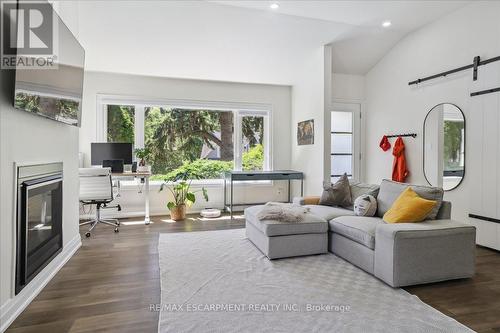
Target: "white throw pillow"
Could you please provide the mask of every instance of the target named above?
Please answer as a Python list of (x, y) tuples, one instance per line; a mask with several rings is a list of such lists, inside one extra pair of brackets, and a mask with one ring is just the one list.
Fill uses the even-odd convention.
[(366, 216), (371, 217), (375, 215), (377, 211), (377, 200), (371, 195), (366, 194), (360, 196), (355, 199), (354, 206), (354, 211), (355, 215), (360, 216)]

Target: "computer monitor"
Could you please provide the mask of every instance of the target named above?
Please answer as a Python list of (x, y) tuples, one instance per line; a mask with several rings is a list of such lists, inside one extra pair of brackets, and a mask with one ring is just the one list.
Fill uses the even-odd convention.
[(133, 146), (132, 143), (91, 143), (91, 165), (102, 165), (104, 160), (117, 160), (122, 159), (125, 164), (132, 164), (133, 153), (132, 155)]

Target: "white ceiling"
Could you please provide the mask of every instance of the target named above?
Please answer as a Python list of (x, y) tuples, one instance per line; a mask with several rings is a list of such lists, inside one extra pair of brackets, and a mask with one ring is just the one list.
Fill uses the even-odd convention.
[[(381, 22), (388, 19), (397, 25), (399, 29), (403, 29), (410, 30), (415, 29), (435, 19), (468, 3), (468, 1), (437, 0), (403, 1), (392, 0), (388, 1), (354, 1), (320, 0), (300, 1), (288, 0), (280, 1), (264, 0), (250, 1), (228, 0), (214, 0), (210, 2), (216, 2), (222, 4), (247, 8), (271, 11), (276, 13), (322, 20), (358, 26), (369, 27), (379, 27)], [(276, 3), (280, 5), (279, 9), (273, 11), (269, 7), (271, 3)]]
[[(220, 0), (215, 2), (227, 5), (235, 6), (258, 10), (271, 11), (281, 14), (347, 24), (352, 26), (350, 30), (339, 36), (332, 43), (334, 47), (333, 56), (333, 70), (338, 73), (355, 74), (365, 74), (402, 38), (409, 33), (469, 3), (469, 1), (364, 1), (230, 1)], [(381, 23), (386, 20), (390, 20), (392, 24), (391, 28), (382, 28)], [(269, 6), (272, 3), (277, 3), (281, 6), (276, 10), (271, 10)]]
[(86, 51), (86, 70), (124, 73), (155, 76), (241, 82), (294, 85), (306, 61), (321, 53), (324, 45), (350, 29), (349, 25), (241, 8), (202, 1), (86, 1), (71, 2), (61, 1), (61, 16), (70, 18), (70, 13), (77, 12), (76, 34)]
[[(463, 1), (279, 1), (280, 7), (276, 12), (269, 8), (270, 1), (152, 1), (148, 0), (80, 1), (60, 1), (60, 13), (86, 49), (86, 69), (90, 70), (170, 77), (292, 85), (301, 77), (297, 73), (306, 70), (303, 65), (311, 59), (316, 59), (324, 44), (334, 43), (334, 71), (340, 73), (365, 73), (400, 39), (409, 32), (464, 5)], [(382, 29), (379, 23), (388, 18), (394, 23), (390, 29)]]

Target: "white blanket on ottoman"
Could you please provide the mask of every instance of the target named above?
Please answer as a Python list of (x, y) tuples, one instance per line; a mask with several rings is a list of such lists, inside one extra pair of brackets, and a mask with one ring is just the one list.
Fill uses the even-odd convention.
[(283, 222), (303, 222), (305, 214), (309, 213), (309, 208), (294, 204), (286, 203), (273, 202), (269, 202), (264, 205), (261, 211), (257, 214), (257, 218), (261, 221), (266, 220), (273, 220)]

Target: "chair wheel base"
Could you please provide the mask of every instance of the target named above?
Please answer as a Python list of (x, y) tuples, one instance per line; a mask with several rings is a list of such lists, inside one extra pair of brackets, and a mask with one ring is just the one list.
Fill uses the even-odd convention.
[(118, 233), (119, 231), (118, 227), (117, 229), (116, 227), (114, 230), (115, 233)]
[(84, 235), (88, 238), (92, 235), (90, 234), (92, 233), (88, 232)]

